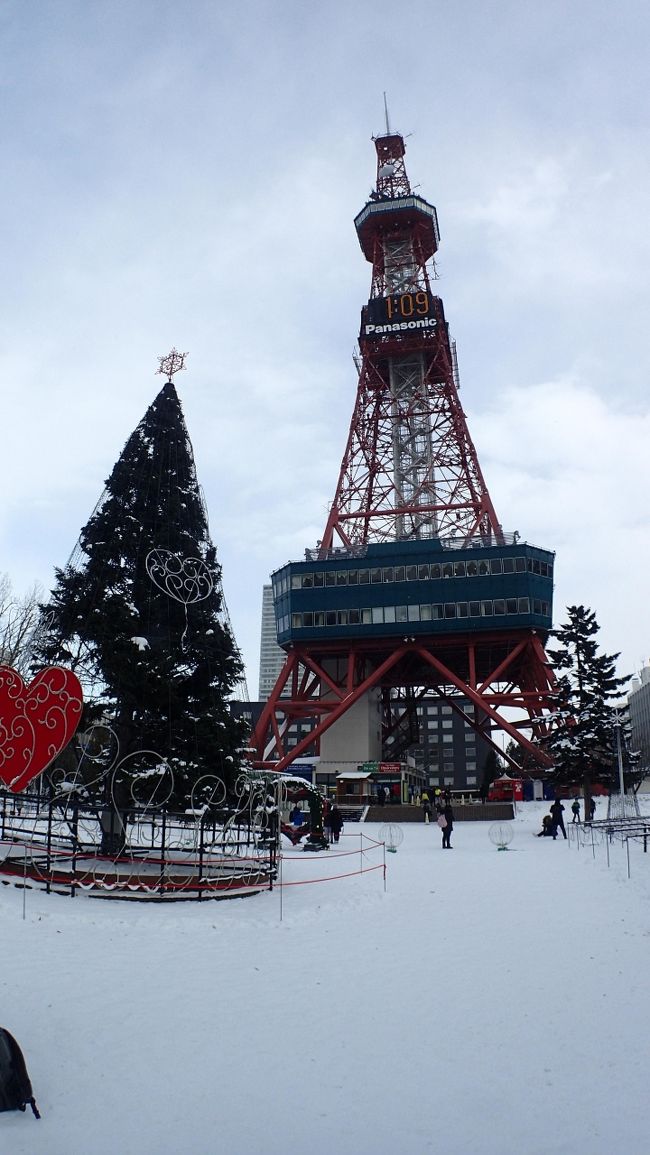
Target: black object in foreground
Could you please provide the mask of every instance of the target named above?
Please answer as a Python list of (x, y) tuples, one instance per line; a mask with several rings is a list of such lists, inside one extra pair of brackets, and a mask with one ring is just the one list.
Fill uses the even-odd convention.
[(40, 1114), (36, 1105), (31, 1084), (22, 1052), (18, 1044), (11, 1034), (5, 1028), (0, 1028), (0, 1112), (15, 1110), (24, 1111), (29, 1103), (36, 1119), (40, 1118)]

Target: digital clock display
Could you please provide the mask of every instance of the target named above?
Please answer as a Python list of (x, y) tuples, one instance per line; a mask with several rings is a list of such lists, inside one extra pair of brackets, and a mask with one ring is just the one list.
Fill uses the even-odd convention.
[(430, 331), (434, 329), (437, 323), (435, 304), (436, 300), (427, 290), (416, 290), (398, 295), (392, 294), (382, 297), (372, 298), (363, 312), (362, 317), (361, 336), (368, 338), (419, 330)]

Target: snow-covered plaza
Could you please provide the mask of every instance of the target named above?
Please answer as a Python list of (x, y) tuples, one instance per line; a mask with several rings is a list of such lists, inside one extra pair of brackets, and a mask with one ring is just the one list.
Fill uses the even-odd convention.
[[(647, 964), (650, 935), (650, 857), (639, 842), (626, 847), (612, 842), (608, 867), (605, 846), (536, 837), (546, 803), (519, 805), (509, 852), (500, 853), (488, 838), (488, 822), (457, 823), (450, 854), (442, 852), (437, 826), (405, 823), (403, 844), (387, 860), (386, 887), (378, 851), (362, 852), (367, 872), (359, 876), (361, 834), (377, 836), (378, 826), (347, 826), (337, 854), (311, 855), (285, 847), (282, 888), (246, 899), (158, 905), (64, 897), (1, 887), (4, 953), (1, 1021), (23, 1046), (42, 1120), (15, 1113), (0, 1116), (0, 1151), (5, 1155), (330, 1155), (420, 1155), (431, 1150), (451, 1155), (612, 1155), (646, 1155), (649, 1139), (647, 1032), (650, 1004)], [(307, 879), (350, 875), (303, 886)]]

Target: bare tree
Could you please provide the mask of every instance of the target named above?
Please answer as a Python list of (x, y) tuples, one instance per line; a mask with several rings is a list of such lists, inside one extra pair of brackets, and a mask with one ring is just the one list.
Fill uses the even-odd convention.
[(37, 581), (22, 598), (14, 593), (10, 577), (6, 572), (0, 576), (0, 664), (11, 666), (25, 676), (29, 670), (32, 642), (39, 618), (39, 606), (43, 599), (43, 589)]

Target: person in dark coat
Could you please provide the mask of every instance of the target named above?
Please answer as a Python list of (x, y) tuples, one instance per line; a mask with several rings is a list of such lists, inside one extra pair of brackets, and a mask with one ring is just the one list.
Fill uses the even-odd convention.
[(453, 823), (454, 819), (453, 810), (450, 802), (447, 802), (441, 812), (446, 824), (442, 829), (442, 848), (453, 848), (450, 843), (450, 839), (453, 828)]
[(553, 838), (556, 839), (558, 828), (562, 831), (564, 839), (567, 840), (567, 835), (563, 818), (564, 807), (560, 798), (557, 798), (552, 805), (550, 809), (550, 812), (553, 818)]
[(552, 815), (549, 813), (543, 817), (542, 824), (542, 828), (536, 837), (549, 836), (553, 836), (554, 823)]
[(330, 825), (333, 841), (338, 844), (343, 824), (342, 814), (334, 802), (330, 814)]
[(580, 823), (580, 804), (578, 798), (575, 798), (572, 804), (571, 808), (573, 816), (572, 821), (573, 824)]

